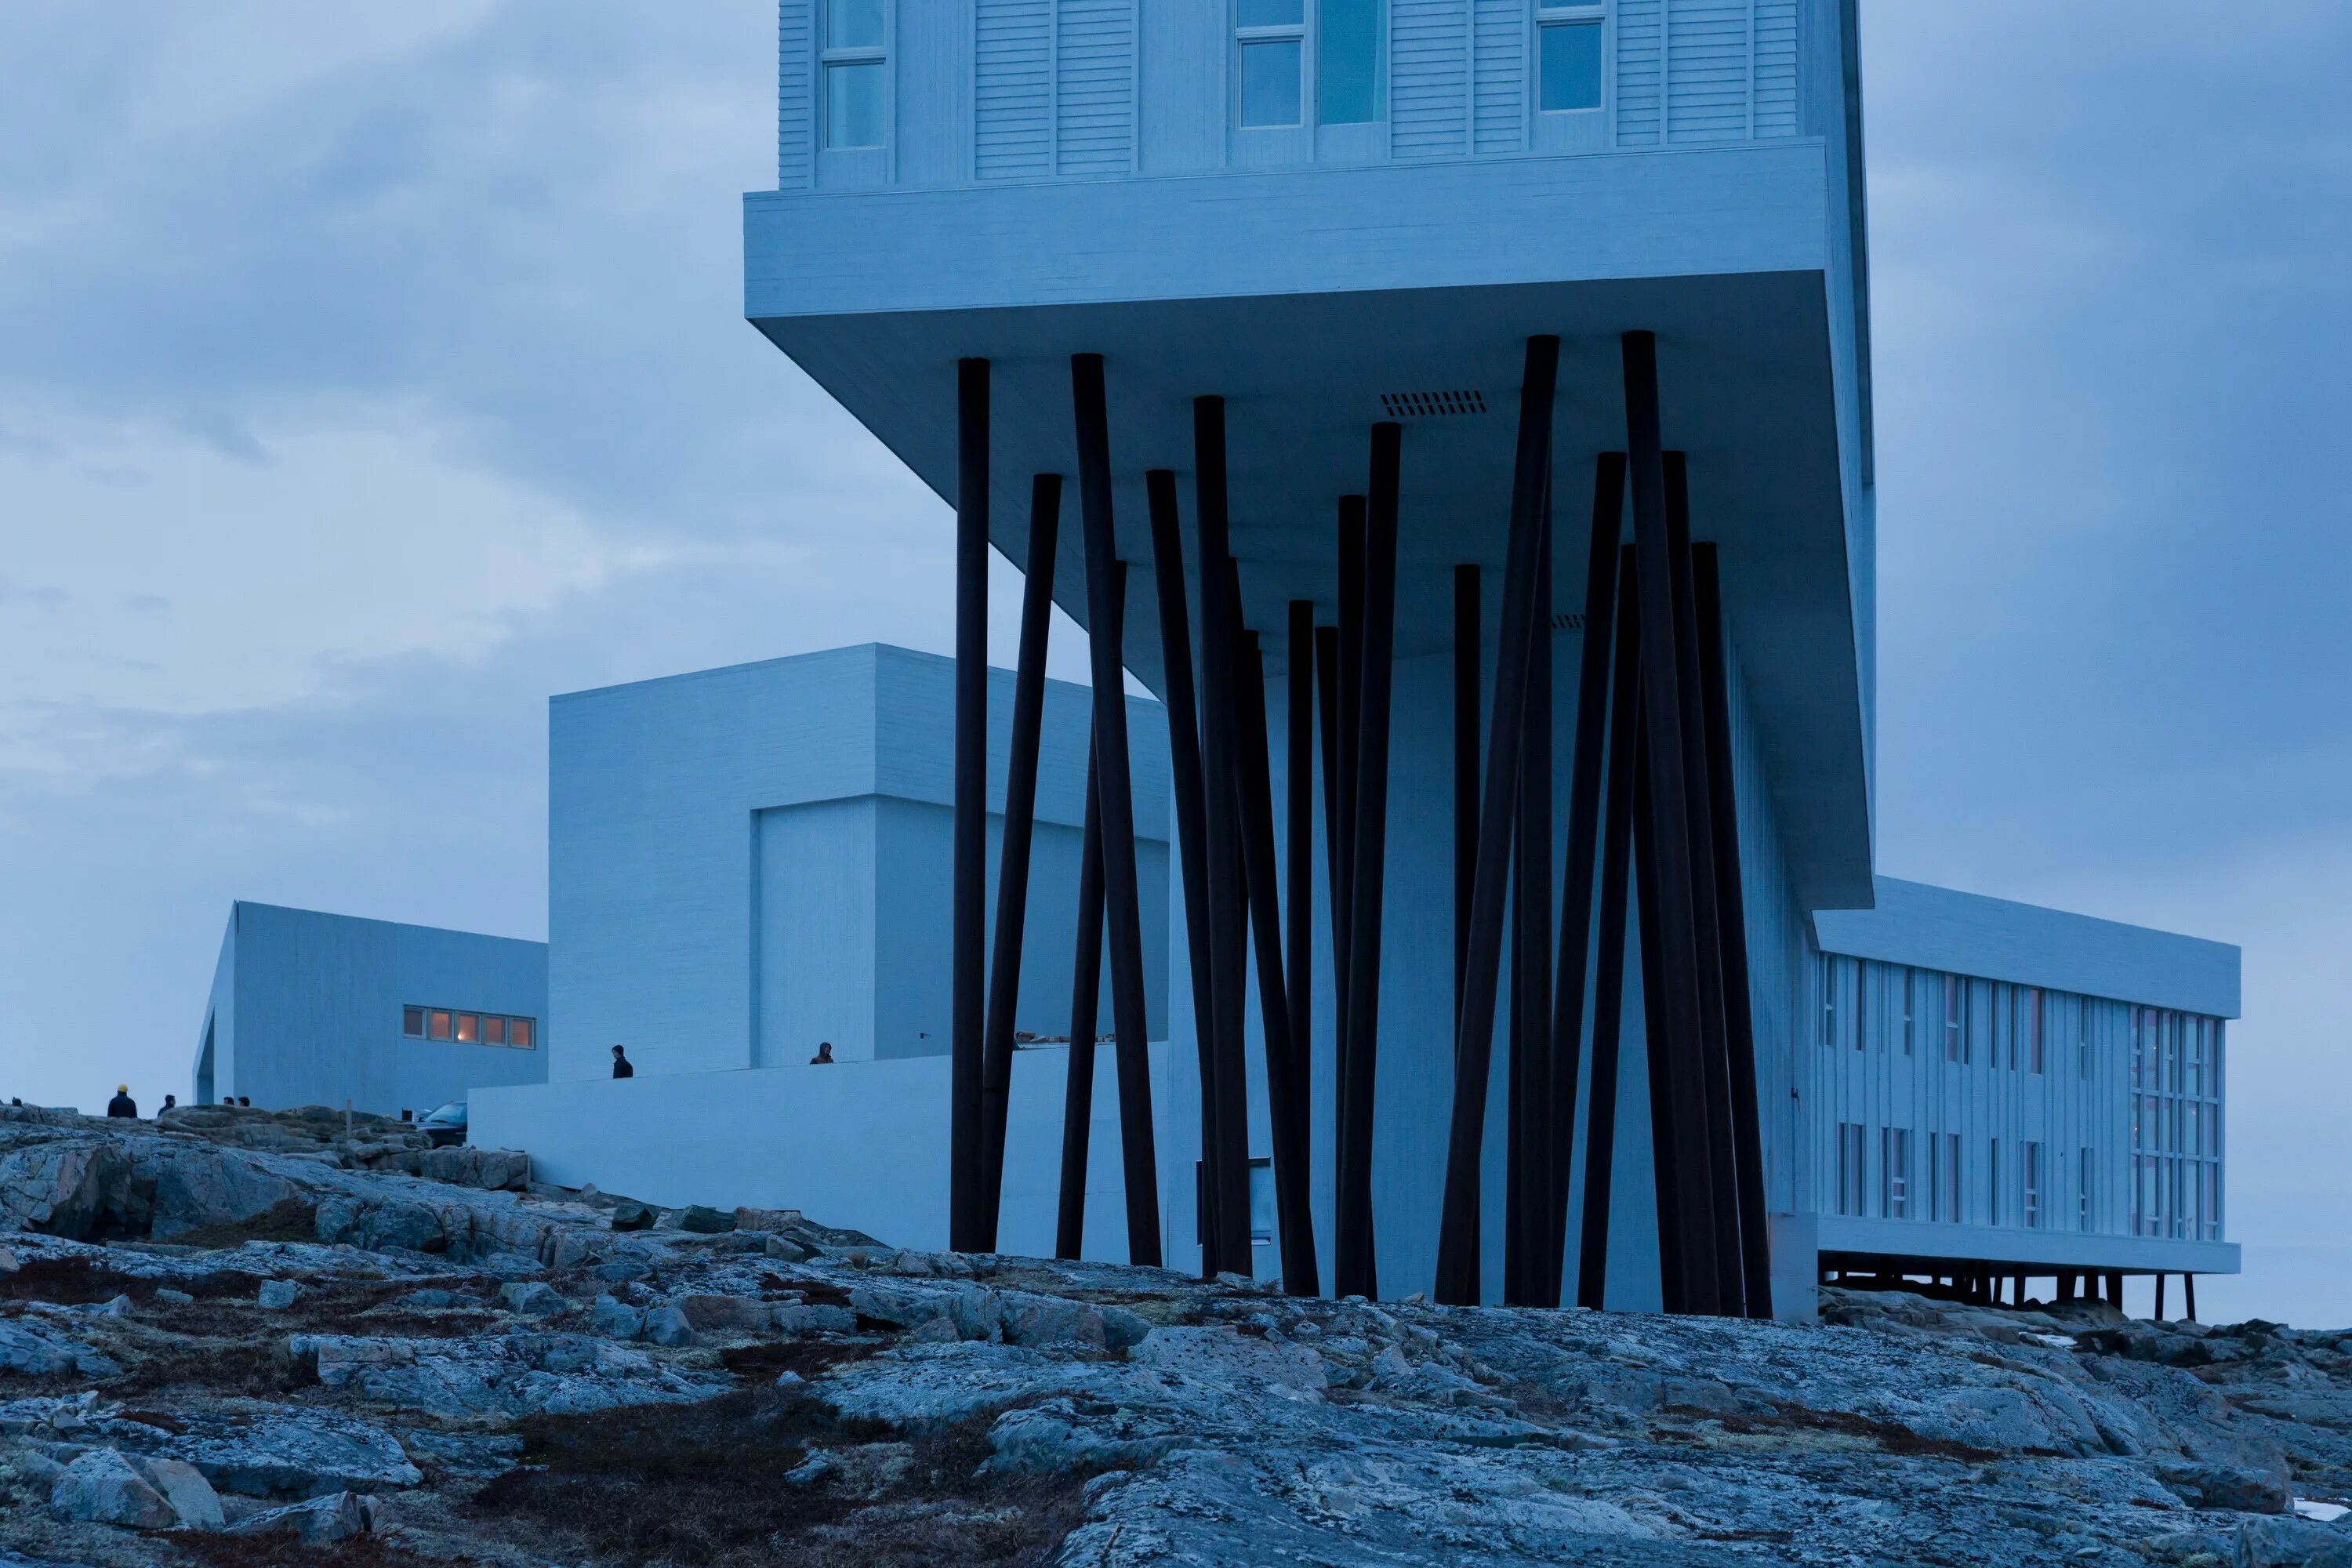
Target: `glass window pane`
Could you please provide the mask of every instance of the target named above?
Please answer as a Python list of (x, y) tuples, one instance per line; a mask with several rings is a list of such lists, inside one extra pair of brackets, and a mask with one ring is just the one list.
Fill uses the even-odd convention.
[(1380, 89), (1380, 67), (1385, 38), (1385, 0), (1323, 0), (1318, 37), (1318, 118), (1322, 123), (1356, 123), (1383, 119)]
[(1540, 28), (1540, 109), (1546, 111), (1598, 109), (1601, 102), (1601, 29), (1597, 23), (1551, 25)]
[(481, 1036), (483, 1043), (492, 1045), (504, 1045), (506, 1041), (506, 1020), (501, 1017), (485, 1016), (481, 1021)]
[(456, 1037), (458, 1041), (472, 1043), (479, 1039), (477, 1016), (469, 1013), (457, 1014), (456, 1022)]
[(1245, 44), (1241, 49), (1242, 124), (1248, 127), (1297, 125), (1300, 122), (1302, 45), (1296, 39)]
[(534, 1022), (525, 1018), (515, 1018), (509, 1021), (509, 1044), (516, 1048), (533, 1048)]
[(833, 149), (878, 147), (883, 144), (885, 66), (880, 61), (827, 66), (824, 74), (826, 106), (826, 146)]
[(444, 1040), (450, 1038), (452, 1016), (447, 1011), (435, 1010), (429, 1015), (428, 1034), (431, 1038)]
[(881, 47), (884, 43), (884, 0), (827, 0), (824, 46), (828, 48), (862, 47)]
[[(1238, 0), (1237, 16), (1241, 28), (1303, 25), (1304, 0)], [(1330, 1), (1327, 0), (1327, 26)]]
[(417, 1007), (404, 1007), (403, 1012), (403, 1034), (409, 1037), (422, 1037), (425, 1031), (424, 1010)]

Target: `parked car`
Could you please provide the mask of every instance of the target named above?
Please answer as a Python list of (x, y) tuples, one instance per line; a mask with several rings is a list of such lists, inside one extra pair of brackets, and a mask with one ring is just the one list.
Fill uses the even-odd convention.
[(467, 1109), (466, 1101), (458, 1100), (444, 1104), (419, 1119), (418, 1125), (425, 1131), (433, 1147), (464, 1144), (467, 1140)]

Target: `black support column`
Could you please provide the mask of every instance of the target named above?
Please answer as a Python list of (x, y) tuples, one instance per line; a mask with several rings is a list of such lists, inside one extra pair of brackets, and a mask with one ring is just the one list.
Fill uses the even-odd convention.
[(1071, 359), (1088, 604), (1090, 666), (1103, 843), (1107, 923), (1109, 938), (1122, 1140), (1122, 1159), (1130, 1263), (1157, 1267), (1161, 1258), (1147, 1021), (1121, 640), (1123, 623), (1117, 559), (1104, 366), (1100, 355), (1078, 354)]
[(1617, 553), (1626, 569), (1619, 572), (1608, 749), (1604, 841), (1600, 868), (1600, 901), (1593, 990), (1591, 1082), (1587, 1100), (1586, 1176), (1580, 1238), (1577, 1303), (1596, 1310), (1604, 1307), (1625, 968), (1640, 695), (1638, 602), (1628, 551)]
[(1059, 474), (1034, 475), (1001, 845), (997, 904), (985, 1019), (982, 1085), (983, 1146), (981, 1250), (996, 1251), (1001, 1211), (1003, 1165), (1035, 805), (1045, 679), (1062, 480)]
[(1728, 1044), (1745, 1303), (1749, 1317), (1769, 1320), (1773, 1314), (1760, 1112), (1745, 917), (1736, 780), (1728, 710), (1728, 676), (1719, 563), (1715, 544), (1695, 545), (1692, 559), (1707, 746), (1723, 964), (1723, 983)]
[[(1562, 1273), (1573, 1157), (1594, 900), (1594, 882), (1604, 779), (1603, 756), (1610, 720), (1610, 695), (1623, 506), (1624, 460), (1622, 453), (1602, 453), (1597, 463), (1591, 509), (1579, 675), (1565, 873), (1561, 897), (1553, 1020), (1555, 1067), (1551, 1113), (1553, 1161), (1549, 1239), (1555, 1251), (1551, 1273)], [(1601, 1115), (1597, 1106), (1588, 1116), (1589, 1124)]]
[(1339, 1130), (1339, 1185), (1335, 1205), (1337, 1293), (1378, 1296), (1371, 1183), (1390, 739), (1401, 472), (1401, 426), (1387, 421), (1371, 426), (1370, 494), (1366, 510), (1362, 637), (1357, 658), (1360, 674), (1352, 838), (1345, 1086)]
[[(1202, 1087), (1201, 1146), (1204, 1153), (1218, 1147), (1215, 1098), (1206, 1090), (1214, 1080), (1213, 977), (1215, 963), (1211, 939), (1204, 788), (1175, 475), (1167, 469), (1147, 471), (1146, 481), (1160, 633), (1171, 769), (1199, 1078)], [(1204, 1257), (1218, 1233), (1218, 1207), (1213, 1184), (1200, 1184)]]
[(1457, 1017), (1462, 1002), (1475, 886), (1478, 826), (1479, 765), (1477, 753), (1481, 714), (1481, 570), (1476, 564), (1457, 564), (1454, 571), (1454, 1006)]
[(1074, 1260), (1082, 1255), (1086, 1194), (1093, 1103), (1105, 905), (1101, 822), (1094, 752), (1090, 734), (1078, 900), (1056, 1227), (1056, 1258)]
[(1708, 1151), (1705, 1040), (1697, 994), (1701, 980), (1696, 912), (1694, 908), (1694, 857), (1675, 605), (1673, 552), (1668, 531), (1654, 337), (1645, 331), (1623, 333), (1622, 347), (1629, 460), (1642, 607), (1645, 744), (1656, 892), (1654, 920), (1645, 910), (1644, 938), (1656, 926), (1657, 972), (1667, 982), (1659, 989), (1665, 1036), (1666, 1100), (1673, 1131), (1667, 1175), (1675, 1187), (1674, 1248), (1679, 1259), (1683, 1311), (1714, 1313), (1720, 1298), (1714, 1217), (1715, 1178)]
[(1203, 1150), (1203, 1189), (1218, 1213), (1213, 1245), (1204, 1237), (1202, 1274), (1250, 1273), (1245, 1054), (1246, 941), (1238, 785), (1238, 728), (1234, 711), (1235, 655), (1239, 634), (1231, 590), (1223, 400), (1203, 395), (1193, 400), (1196, 552), (1201, 572), (1202, 740), (1212, 981), (1212, 1077), (1202, 1084), (1203, 1099), (1214, 1102), (1216, 1142)]
[(1295, 1135), (1300, 1162), (1305, 1165), (1311, 1154), (1312, 1036), (1313, 814), (1315, 712), (1313, 602), (1295, 599), (1287, 605), (1286, 697), (1286, 882), (1287, 900), (1286, 976), (1296, 1081), (1299, 1087)]
[(965, 358), (958, 365), (959, 491), (957, 500), (956, 581), (957, 594), (950, 959), (950, 1248), (960, 1251), (983, 1250), (987, 1245), (983, 1090), (986, 709), (986, 561), (989, 545), (990, 365), (985, 359)]
[(1553, 744), (1551, 634), (1553, 556), (1549, 478), (1546, 479), (1532, 639), (1527, 652), (1527, 686), (1516, 816), (1513, 912), (1512, 1064), (1509, 1078), (1505, 1300), (1515, 1305), (1557, 1305), (1557, 1250), (1553, 1239), (1549, 1139), (1552, 1112), (1552, 899), (1551, 879)]
[(1519, 773), (1528, 651), (1532, 643), (1541, 549), (1541, 507), (1549, 480), (1552, 416), (1559, 344), (1557, 336), (1529, 338), (1524, 365), (1497, 660), (1479, 831), (1463, 1003), (1457, 1021), (1454, 1089), (1435, 1285), (1436, 1300), (1445, 1304), (1474, 1305), (1479, 1300), (1479, 1176), (1511, 844), (1510, 812)]

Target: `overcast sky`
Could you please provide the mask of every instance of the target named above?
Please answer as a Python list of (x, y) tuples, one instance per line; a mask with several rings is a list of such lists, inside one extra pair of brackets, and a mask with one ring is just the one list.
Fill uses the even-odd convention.
[[(740, 193), (774, 184), (772, 3), (10, 1), (0, 8), (0, 1093), (95, 1107), (118, 1079), (183, 1091), (228, 901), (237, 897), (533, 937), (544, 936), (545, 698), (551, 692), (872, 638), (947, 651), (951, 576), (945, 510), (740, 320)], [(1883, 870), (2242, 942), (2247, 1016), (2231, 1035), (2231, 1235), (2247, 1245), (2247, 1277), (2206, 1286), (2215, 1310), (2352, 1323), (2344, 1021), (2352, 1011), (2352, 662), (2345, 603), (2352, 549), (2343, 460), (2352, 423), (2352, 8), (2330, 0), (2230, 6), (2178, 0), (1871, 5), (1865, 36), (1880, 489), (1880, 823)], [(997, 565), (996, 658), (1008, 661), (1016, 578)]]

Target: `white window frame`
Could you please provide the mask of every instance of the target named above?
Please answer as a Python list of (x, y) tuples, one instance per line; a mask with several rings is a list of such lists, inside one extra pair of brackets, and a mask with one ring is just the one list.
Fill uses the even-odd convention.
[[(1313, 0), (1300, 0), (1299, 22), (1244, 26), (1240, 21), (1240, 0), (1234, 0), (1230, 11), (1233, 71), (1232, 113), (1234, 129), (1255, 132), (1291, 132), (1314, 126), (1317, 122), (1312, 31), (1317, 6)], [(1252, 124), (1244, 117), (1245, 90), (1243, 62), (1245, 49), (1250, 45), (1295, 41), (1298, 46), (1297, 119), (1287, 122)]]
[[(817, 145), (823, 152), (856, 153), (880, 151), (888, 145), (892, 106), (890, 74), (887, 68), (890, 42), (894, 34), (895, 7), (891, 0), (882, 0), (882, 41), (873, 45), (835, 46), (830, 37), (830, 0), (814, 0), (819, 41), (815, 100)], [(829, 139), (831, 126), (830, 103), (834, 67), (867, 64), (883, 67), (883, 95), (880, 139), (873, 142), (835, 146)]]
[[(1529, 100), (1538, 117), (1593, 114), (1604, 111), (1609, 97), (1609, 54), (1605, 26), (1607, 16), (1606, 0), (1536, 0), (1527, 80), (1530, 84)], [(1601, 60), (1599, 101), (1588, 106), (1559, 110), (1542, 109), (1542, 62), (1543, 33), (1551, 29), (1589, 26), (1597, 30)]]

